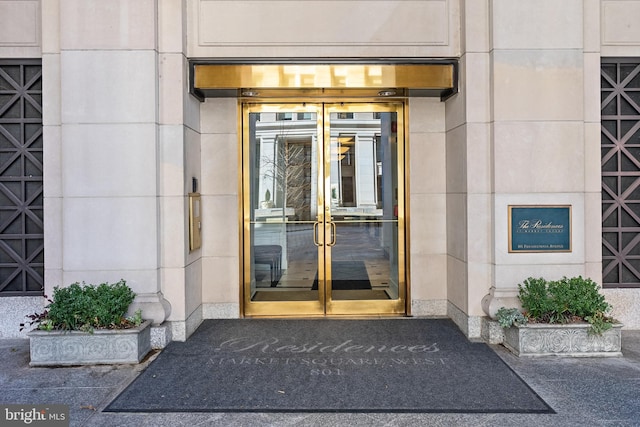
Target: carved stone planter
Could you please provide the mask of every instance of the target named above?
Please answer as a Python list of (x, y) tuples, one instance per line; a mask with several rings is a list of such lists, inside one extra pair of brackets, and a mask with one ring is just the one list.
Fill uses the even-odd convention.
[(588, 334), (589, 324), (529, 324), (521, 327), (515, 326), (505, 329), (503, 345), (517, 356), (547, 356), (552, 355), (574, 357), (613, 357), (622, 356), (621, 349), (621, 324), (617, 324), (600, 336)]
[(30, 366), (61, 366), (127, 363), (138, 363), (148, 354), (151, 349), (150, 329), (151, 321), (147, 320), (137, 328), (113, 330), (95, 330), (92, 334), (78, 331), (43, 331), (37, 330), (29, 333), (30, 345)]

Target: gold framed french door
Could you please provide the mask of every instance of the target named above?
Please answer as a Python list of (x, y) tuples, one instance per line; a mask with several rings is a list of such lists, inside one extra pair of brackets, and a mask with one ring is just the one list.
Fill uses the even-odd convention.
[(358, 103), (304, 103), (254, 103), (242, 105), (242, 178), (243, 243), (242, 247), (243, 313), (247, 316), (397, 315), (406, 313), (405, 189), (404, 106), (402, 102)]

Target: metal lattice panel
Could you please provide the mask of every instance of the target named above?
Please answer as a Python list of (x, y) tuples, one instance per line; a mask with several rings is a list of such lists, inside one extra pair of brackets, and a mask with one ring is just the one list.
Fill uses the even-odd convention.
[(603, 285), (609, 287), (640, 287), (640, 59), (636, 59), (603, 60), (601, 70), (601, 132), (602, 188), (603, 277)]
[(0, 62), (0, 296), (33, 295), (42, 295), (44, 282), (43, 168), (42, 84), (42, 69), (40, 60), (23, 60), (15, 61), (5, 60)]

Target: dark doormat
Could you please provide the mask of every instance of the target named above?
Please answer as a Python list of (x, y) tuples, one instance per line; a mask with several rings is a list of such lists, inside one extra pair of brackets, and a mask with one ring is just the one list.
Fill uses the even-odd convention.
[[(332, 279), (331, 281), (333, 290), (346, 290), (371, 289), (371, 285), (366, 267), (363, 261), (332, 261), (331, 270)], [(318, 290), (318, 275), (317, 272), (312, 286), (312, 290)]]
[(171, 342), (159, 355), (105, 410), (109, 412), (372, 412), (555, 413), (552, 409), (484, 343), (470, 343), (452, 322), (446, 319), (313, 320), (237, 319), (233, 320), (206, 320), (186, 342)]

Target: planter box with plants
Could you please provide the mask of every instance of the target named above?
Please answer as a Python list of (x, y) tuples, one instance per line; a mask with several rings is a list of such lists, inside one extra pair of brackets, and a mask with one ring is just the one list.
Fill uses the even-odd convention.
[(30, 345), (30, 366), (48, 366), (129, 363), (138, 363), (151, 351), (150, 321), (143, 321), (139, 310), (133, 317), (124, 317), (135, 296), (132, 290), (122, 280), (112, 284), (104, 283), (97, 286), (76, 283), (64, 288), (55, 287), (52, 299), (44, 312), (27, 316), (31, 319), (27, 324), (37, 326), (29, 333)]
[(519, 291), (518, 297), (522, 306), (522, 311), (516, 308), (500, 308), (497, 313), (497, 319), (501, 326), (505, 328), (503, 345), (518, 356), (545, 356), (550, 355), (573, 356), (621, 356), (621, 324), (617, 323), (609, 314), (611, 307), (600, 292), (597, 284), (591, 280), (580, 277), (566, 278), (552, 282), (541, 278), (530, 278), (518, 285)]

